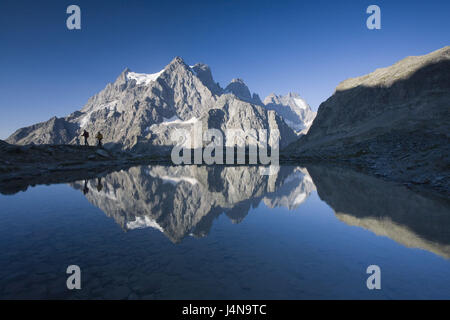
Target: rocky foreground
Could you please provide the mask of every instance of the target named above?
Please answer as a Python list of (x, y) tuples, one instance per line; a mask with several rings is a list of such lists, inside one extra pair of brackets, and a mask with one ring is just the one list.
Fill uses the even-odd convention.
[[(0, 193), (14, 193), (21, 190), (25, 190), (30, 185), (69, 182), (78, 179), (97, 176), (99, 173), (111, 171), (118, 168), (126, 168), (143, 161), (150, 163), (157, 160), (148, 156), (144, 158), (129, 153), (112, 151), (92, 146), (62, 145), (28, 145), (24, 146), (12, 145), (0, 140)], [(161, 158), (157, 158), (158, 163), (165, 161)]]

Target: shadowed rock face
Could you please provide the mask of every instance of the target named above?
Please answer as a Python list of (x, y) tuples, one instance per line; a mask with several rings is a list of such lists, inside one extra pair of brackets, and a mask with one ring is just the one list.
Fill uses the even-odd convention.
[(114, 83), (109, 83), (102, 91), (90, 98), (82, 109), (64, 118), (53, 118), (48, 121), (18, 130), (7, 139), (7, 143), (24, 145), (32, 143), (41, 144), (79, 144), (83, 130), (90, 132), (90, 143), (94, 145), (96, 132), (101, 132), (104, 138), (103, 142), (106, 148), (118, 148), (144, 153), (168, 153), (173, 143), (170, 138), (170, 132), (181, 126), (190, 129), (194, 123), (202, 122), (207, 125), (208, 111), (219, 110), (226, 114), (229, 121), (220, 124), (223, 128), (238, 129), (253, 129), (280, 130), (282, 147), (296, 140), (295, 132), (284, 123), (281, 117), (266, 110), (261, 104), (259, 98), (250, 96), (249, 92), (242, 93), (239, 89), (248, 88), (242, 83), (233, 82), (233, 89), (227, 94), (213, 79), (210, 68), (203, 63), (190, 67), (178, 56), (157, 74), (139, 74), (126, 69), (121, 73)]
[[(180, 242), (186, 235), (203, 236), (207, 235), (215, 218), (224, 212), (235, 224), (242, 221), (252, 206), (257, 206), (262, 200), (272, 206), (284, 206), (295, 208), (308, 197), (314, 186), (305, 169), (290, 167), (283, 167), (276, 173), (269, 176), (259, 174), (260, 167), (218, 167), (181, 166), (177, 167), (161, 166), (144, 166), (131, 168), (127, 171), (114, 172), (99, 180), (80, 181), (72, 184), (73, 187), (84, 192), (89, 201), (115, 220), (125, 230), (147, 227), (152, 227), (162, 231), (172, 242)], [(289, 203), (289, 199), (295, 199), (294, 203)]]
[(213, 78), (210, 67), (208, 65), (201, 63), (196, 63), (192, 68), (196, 74), (197, 76), (208, 89), (215, 95), (220, 95), (223, 93), (223, 89), (221, 88), (219, 84), (214, 81)]
[(361, 77), (346, 80), (339, 84), (333, 96), (328, 99), (320, 105), (316, 118), (307, 135), (295, 144), (298, 153), (316, 150), (324, 154), (340, 151), (345, 155), (345, 151), (338, 148), (349, 147), (349, 143), (353, 144), (392, 132), (417, 132), (449, 136), (450, 122), (449, 106), (450, 96), (450, 45), (427, 55), (406, 58), (389, 67), (380, 69)]
[(236, 78), (238, 79), (233, 79), (229, 85), (225, 88), (225, 92), (230, 93), (232, 93), (237, 97), (245, 101), (250, 101), (252, 100), (252, 96), (249, 89), (242, 79)]
[(368, 75), (344, 81), (337, 87), (335, 94), (321, 104), (314, 122), (307, 134), (283, 150), (287, 157), (304, 157), (327, 160), (343, 160), (350, 164), (361, 166), (372, 172), (395, 181), (426, 185), (449, 196), (450, 192), (450, 45), (427, 55), (406, 58), (390, 67), (379, 69)]
[(382, 236), (386, 236), (403, 245), (408, 247), (425, 249), (446, 258), (450, 258), (450, 204), (448, 200), (422, 195), (412, 191), (403, 186), (388, 182), (349, 170), (336, 168), (317, 166), (306, 166), (317, 188), (317, 192), (321, 199), (331, 206), (340, 220), (347, 224), (364, 228)]

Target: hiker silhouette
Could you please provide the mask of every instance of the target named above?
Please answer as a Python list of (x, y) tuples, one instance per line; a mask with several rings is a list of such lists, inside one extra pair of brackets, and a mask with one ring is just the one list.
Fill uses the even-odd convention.
[(103, 135), (102, 136), (101, 132), (98, 132), (96, 136), (96, 138), (98, 141), (98, 146), (101, 147), (102, 147), (102, 143)]
[(88, 143), (89, 134), (85, 129), (83, 133), (81, 136), (84, 137), (84, 141), (86, 146), (90, 145)]

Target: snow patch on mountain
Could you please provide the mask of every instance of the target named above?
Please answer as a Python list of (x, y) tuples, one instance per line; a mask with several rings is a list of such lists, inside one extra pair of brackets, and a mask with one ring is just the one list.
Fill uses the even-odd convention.
[(308, 131), (317, 113), (313, 112), (307, 102), (296, 93), (290, 93), (284, 96), (280, 95), (272, 94), (265, 98), (263, 103), (264, 103), (267, 109), (276, 111), (281, 116), (288, 126), (295, 130), (298, 134), (305, 133)]
[(196, 178), (180, 175), (175, 176), (169, 175), (160, 175), (156, 174), (150, 170), (146, 170), (146, 173), (152, 177), (161, 179), (165, 183), (169, 183), (173, 185), (177, 185), (177, 184), (182, 182), (186, 182), (192, 185), (193, 186), (197, 184), (199, 184), (199, 182)]
[(88, 123), (91, 119), (91, 116), (93, 112), (103, 109), (109, 109), (107, 110), (112, 111), (116, 110), (116, 106), (118, 102), (118, 100), (113, 100), (113, 101), (103, 104), (101, 104), (95, 108), (90, 110), (78, 120), (80, 127), (80, 128), (84, 128)]
[(152, 81), (156, 81), (159, 76), (163, 73), (165, 69), (164, 69), (159, 72), (151, 74), (140, 73), (132, 72), (128, 72), (126, 76), (128, 80), (135, 80), (137, 85), (141, 85), (143, 84), (147, 85), (151, 83)]
[(306, 102), (306, 101), (300, 98), (293, 98), (293, 100), (298, 107), (302, 109), (306, 109), (310, 107), (309, 106)]
[(193, 117), (187, 120), (182, 120), (177, 116), (175, 115), (174, 117), (168, 118), (163, 117), (163, 121), (162, 122), (153, 124), (145, 129), (145, 132), (152, 131), (150, 130), (154, 127), (162, 126), (181, 125), (191, 125), (196, 123), (200, 120), (199, 119), (195, 117)]
[(197, 179), (188, 177), (180, 176), (181, 177), (162, 176), (158, 177), (163, 180), (166, 184), (166, 182), (175, 185), (182, 182), (186, 182), (192, 185), (195, 185), (199, 183)]
[(182, 120), (175, 115), (176, 116), (174, 116), (170, 118), (164, 118), (163, 116), (163, 120), (160, 124), (166, 125), (179, 124), (192, 124), (197, 122), (199, 118), (193, 117), (188, 120)]

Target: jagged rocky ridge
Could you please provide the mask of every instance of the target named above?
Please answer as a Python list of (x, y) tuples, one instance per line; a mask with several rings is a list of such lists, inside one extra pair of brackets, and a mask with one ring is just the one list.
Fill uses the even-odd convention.
[(266, 108), (256, 94), (251, 95), (249, 90), (242, 80), (234, 79), (224, 90), (214, 81), (209, 67), (204, 64), (188, 65), (179, 56), (170, 62), (163, 70), (154, 74), (141, 74), (125, 69), (113, 83), (109, 83), (102, 91), (90, 98), (83, 108), (64, 118), (55, 118), (18, 130), (7, 139), (8, 143), (23, 145), (32, 143), (39, 144), (78, 144), (84, 129), (91, 133), (90, 142), (95, 143), (94, 135), (99, 131), (104, 135), (105, 148), (130, 150), (141, 153), (167, 153), (173, 145), (170, 136), (171, 130), (182, 127), (190, 129), (194, 124), (201, 124), (203, 129), (214, 127), (223, 131), (227, 129), (266, 129), (269, 136), (273, 130), (279, 130), (281, 136), (280, 147), (286, 146), (298, 137), (295, 133), (272, 108)]
[(387, 68), (382, 68), (364, 76), (343, 81), (332, 96), (320, 105), (317, 115), (308, 133), (283, 151), (287, 157), (327, 160), (342, 160), (370, 169), (377, 174), (407, 183), (428, 184), (444, 192), (449, 192), (450, 164), (450, 45), (423, 56), (408, 57)]

